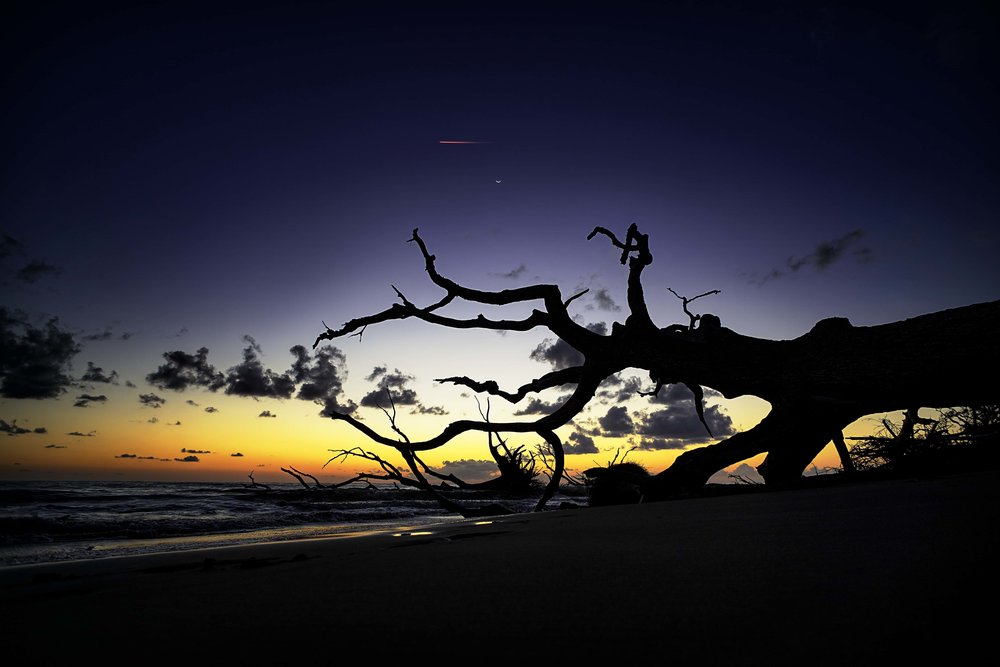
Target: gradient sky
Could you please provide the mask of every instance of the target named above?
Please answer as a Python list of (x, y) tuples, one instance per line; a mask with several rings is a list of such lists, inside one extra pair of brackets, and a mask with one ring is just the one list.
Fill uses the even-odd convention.
[[(591, 325), (623, 319), (625, 269), (606, 239), (585, 240), (596, 224), (622, 232), (633, 221), (649, 236), (655, 263), (643, 274), (652, 314), (663, 325), (687, 321), (669, 287), (683, 295), (722, 290), (694, 304), (743, 334), (780, 339), (801, 335), (822, 317), (846, 316), (856, 325), (872, 325), (998, 298), (1000, 107), (995, 70), (998, 18), (987, 2), (870, 3), (860, 10), (835, 3), (617, 2), (594, 5), (494, 3), (167, 3), (132, 8), (103, 3), (13, 2), (2, 9), (4, 76), (0, 234), (4, 351), (31, 349), (48, 375), (40, 398), (15, 388), (9, 359), (0, 398), (0, 479), (214, 479), (225, 481), (284, 479), (283, 465), (337, 479), (349, 471), (323, 465), (333, 448), (370, 444), (344, 424), (324, 419), (312, 400), (267, 396), (233, 383), (245, 354), (280, 377), (322, 329), (391, 305), (394, 284), (418, 305), (438, 299), (409, 235), (418, 226), (443, 274), (470, 286), (492, 290), (544, 281), (590, 292), (571, 311)], [(468, 375), (513, 388), (548, 371), (558, 355), (542, 331), (522, 334), (447, 331), (419, 323), (391, 322), (334, 342), (344, 361), (336, 367), (340, 404), (357, 403), (387, 379), (402, 397), (400, 424), (413, 438), (431, 434), (449, 420), (478, 414), (469, 392), (431, 382), (437, 376)], [(562, 433), (572, 447), (571, 468), (605, 463), (619, 447), (640, 446), (630, 457), (659, 470), (699, 438), (689, 432), (693, 411), (678, 392), (658, 404), (619, 400), (609, 393)], [(191, 383), (181, 391), (148, 380), (172, 351), (194, 356), (201, 347), (225, 384)], [(483, 438), (471, 435), (425, 457), (472, 474), (487, 454)], [(723, 432), (751, 428), (767, 411), (766, 403), (710, 399)], [(377, 408), (357, 408), (369, 425), (389, 432)], [(516, 411), (493, 400), (495, 421)]]

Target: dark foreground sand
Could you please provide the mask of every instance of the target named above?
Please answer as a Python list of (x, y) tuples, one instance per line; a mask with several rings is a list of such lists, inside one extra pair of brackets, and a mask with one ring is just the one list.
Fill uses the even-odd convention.
[(1000, 631), (996, 623), (999, 487), (993, 473), (858, 484), (805, 490), (693, 499), (638, 506), (570, 510), (503, 518), (486, 525), (450, 524), (429, 534), (321, 540), (0, 570), (2, 657), (6, 665), (129, 664), (337, 664), (356, 658), (375, 665), (392, 662), (495, 664), (502, 661), (594, 664), (597, 660), (682, 665), (889, 664), (902, 660), (960, 665), (990, 660)]

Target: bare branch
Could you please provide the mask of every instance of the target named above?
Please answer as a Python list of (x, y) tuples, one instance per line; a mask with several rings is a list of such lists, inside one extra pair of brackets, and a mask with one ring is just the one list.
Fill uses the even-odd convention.
[(701, 318), (700, 314), (696, 315), (691, 313), (688, 308), (688, 305), (692, 302), (700, 298), (707, 296), (721, 293), (721, 290), (713, 290), (703, 293), (691, 298), (681, 296), (675, 291), (671, 287), (666, 288), (676, 297), (682, 300), (682, 307), (684, 312), (689, 316), (690, 322), (689, 329), (694, 329), (697, 323)]
[(251, 481), (251, 487), (261, 487), (269, 491), (270, 487), (264, 484), (256, 482), (254, 478), (254, 472), (251, 470), (248, 476)]
[[(426, 440), (418, 442), (407, 442), (404, 447), (408, 451), (425, 451), (444, 445), (459, 435), (468, 431), (493, 432), (538, 432), (555, 429), (564, 425), (579, 413), (594, 396), (601, 381), (607, 376), (603, 371), (590, 374), (583, 373), (573, 394), (555, 411), (534, 421), (526, 422), (504, 422), (495, 424), (470, 420), (461, 420), (450, 423), (437, 435)], [(384, 436), (349, 414), (330, 411), (326, 413), (334, 420), (344, 421), (373, 441), (395, 448), (403, 453), (403, 449), (400, 442)]]
[(505, 398), (508, 402), (515, 404), (522, 400), (528, 393), (539, 392), (545, 389), (579, 382), (583, 372), (583, 366), (578, 366), (551, 372), (520, 387), (517, 391), (512, 393), (501, 390), (497, 382), (492, 380), (481, 382), (476, 381), (464, 376), (435, 379), (436, 382), (449, 383), (465, 386), (477, 392), (483, 392)]
[(588, 288), (570, 297), (564, 301), (564, 307), (568, 307), (571, 302), (578, 298), (583, 296), (589, 292), (589, 288)]

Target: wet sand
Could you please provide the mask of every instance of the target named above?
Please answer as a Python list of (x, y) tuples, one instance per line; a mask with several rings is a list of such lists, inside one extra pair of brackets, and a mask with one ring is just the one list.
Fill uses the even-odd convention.
[(969, 662), (994, 644), (1000, 491), (995, 472), (680, 500), (645, 505), (555, 511), (427, 528), (427, 533), (316, 540), (0, 569), (0, 624), (6, 665), (62, 665), (87, 659), (106, 664), (335, 664), (359, 658), (379, 663), (429, 658), (431, 662), (539, 662), (651, 661), (659, 664), (860, 665), (902, 660)]

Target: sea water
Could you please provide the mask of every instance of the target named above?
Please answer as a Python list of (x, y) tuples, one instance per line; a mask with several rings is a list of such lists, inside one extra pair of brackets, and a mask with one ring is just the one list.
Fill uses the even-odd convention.
[[(0, 482), (0, 566), (54, 562), (308, 538), (346, 536), (383, 531), (393, 531), (426, 524), (463, 520), (462, 516), (446, 512), (429, 495), (418, 490), (390, 488), (306, 489), (296, 484), (271, 484), (267, 488), (218, 483), (171, 482)], [(510, 497), (482, 492), (462, 492), (461, 503), (473, 506), (499, 502), (518, 512), (532, 509), (540, 494)]]

